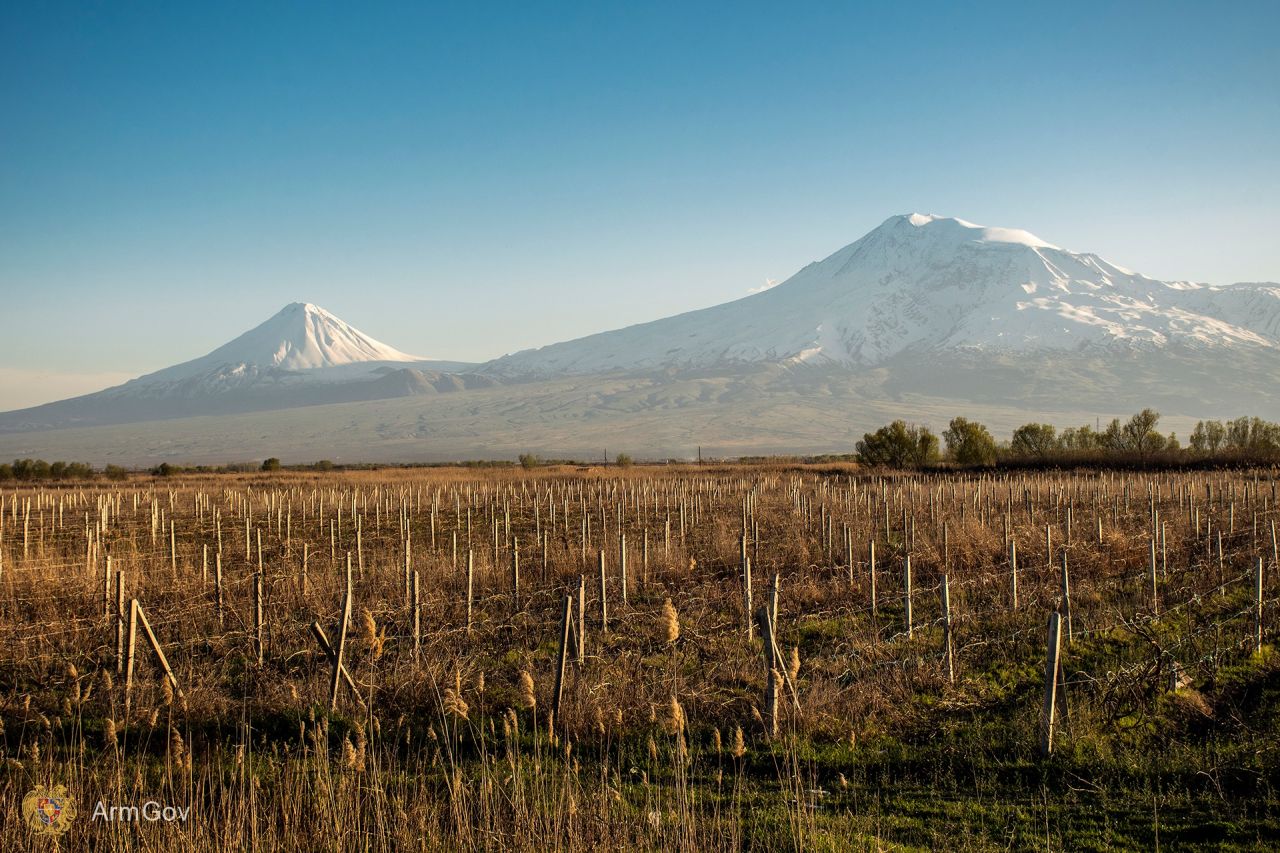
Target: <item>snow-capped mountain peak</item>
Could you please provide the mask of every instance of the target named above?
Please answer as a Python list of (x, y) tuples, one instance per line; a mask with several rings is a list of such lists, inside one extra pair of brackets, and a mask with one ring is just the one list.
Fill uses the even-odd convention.
[(406, 354), (363, 333), (317, 305), (295, 301), (261, 324), (204, 356), (151, 374), (137, 381), (170, 382), (208, 375), (271, 371), (307, 371), (368, 363), (424, 361), (420, 357)]
[(771, 288), (736, 301), (644, 324), (505, 356), (488, 369), (505, 376), (543, 376), (760, 363), (827, 364), (874, 369), (902, 356), (932, 359), (945, 352), (974, 351), (996, 354), (1136, 351), (1174, 347), (1189, 349), (1251, 347), (1280, 352), (1280, 285), (1216, 286), (1155, 281), (1092, 254), (1067, 251), (1025, 230), (982, 226), (961, 219), (916, 213), (892, 216), (865, 236)]
[(911, 213), (913, 214), (891, 217), (882, 227), (893, 227), (903, 223), (915, 228), (926, 230), (935, 239), (944, 239), (950, 242), (1008, 243), (1037, 248), (1056, 249), (1060, 248), (1027, 231), (1019, 229), (986, 227), (957, 218), (944, 217), (932, 214)]

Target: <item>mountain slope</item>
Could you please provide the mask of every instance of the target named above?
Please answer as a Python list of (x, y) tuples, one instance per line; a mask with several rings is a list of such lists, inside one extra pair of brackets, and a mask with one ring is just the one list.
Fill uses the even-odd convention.
[(528, 378), (656, 369), (703, 369), (764, 362), (872, 367), (911, 352), (933, 352), (974, 348), (989, 352), (1143, 351), (1173, 346), (1189, 349), (1280, 350), (1280, 285), (1242, 284), (1223, 287), (1155, 281), (1094, 256), (1066, 251), (1021, 230), (982, 227), (961, 220), (914, 214), (892, 217), (871, 233), (769, 290), (722, 305), (503, 357), (483, 369), (499, 376)]

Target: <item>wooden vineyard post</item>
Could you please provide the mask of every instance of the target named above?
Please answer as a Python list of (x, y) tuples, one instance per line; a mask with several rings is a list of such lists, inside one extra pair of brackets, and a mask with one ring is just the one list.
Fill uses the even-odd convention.
[(116, 672), (117, 676), (124, 674), (126, 640), (125, 623), (124, 571), (117, 571), (116, 576)]
[(404, 601), (407, 608), (410, 604), (412, 599), (412, 580), (411, 553), (406, 538), (406, 545), (404, 553), (403, 570), (404, 592)]
[(768, 607), (759, 609), (757, 615), (763, 639), (763, 652), (766, 669), (766, 682), (764, 700), (764, 716), (767, 734), (771, 738), (776, 738), (778, 730), (778, 704), (779, 696), (778, 671)]
[(628, 603), (628, 577), (627, 562), (626, 537), (625, 533), (620, 533), (619, 554), (621, 596), (622, 604), (625, 610)]
[(776, 645), (777, 621), (780, 591), (780, 573), (774, 573), (769, 591), (768, 611), (770, 623), (770, 636)]
[(511, 575), (512, 591), (514, 608), (519, 611), (520, 603), (519, 581), (520, 577), (520, 560), (519, 539), (515, 536), (513, 543), (511, 569)]
[(1073, 632), (1070, 579), (1067, 552), (1064, 548), (1061, 553), (1061, 602), (1060, 611), (1065, 619), (1066, 627), (1066, 637), (1069, 645), (1073, 640)]
[(605, 553), (602, 548), (599, 552), (600, 609), (601, 623), (602, 633), (608, 633), (607, 581), (605, 563)]
[(913, 633), (912, 592), (912, 580), (911, 557), (908, 553), (905, 558), (904, 571), (904, 585), (905, 589), (904, 614), (908, 639), (912, 639)]
[(873, 617), (873, 621), (878, 621), (877, 581), (876, 577), (877, 573), (875, 543), (874, 539), (869, 540), (869, 568), (870, 590), (870, 601)]
[(343, 610), (338, 637), (338, 644), (333, 657), (333, 670), (330, 695), (331, 703), (331, 712), (336, 711), (340, 680), (352, 606), (352, 573), (350, 556), (348, 552), (347, 557), (345, 590)]
[(1011, 578), (1012, 607), (1015, 611), (1018, 607), (1018, 579), (1017, 556), (1017, 549), (1016, 540), (1010, 538), (1010, 554), (1009, 559)]
[(560, 719), (560, 713), (569, 647), (569, 634), (573, 602), (573, 596), (570, 594), (565, 596), (562, 616), (560, 636), (560, 645), (554, 691), (553, 711), (554, 719)]
[(643, 587), (647, 589), (649, 576), (649, 533), (647, 528), (643, 532), (642, 547), (642, 575), (641, 582)]
[(466, 632), (470, 634), (473, 624), (474, 582), (474, 556), (473, 551), (469, 548), (467, 552), (466, 585)]
[(1263, 579), (1264, 561), (1260, 556), (1257, 561), (1255, 580), (1254, 649), (1255, 653), (1261, 653), (1263, 630)]
[(112, 557), (108, 554), (105, 559), (104, 574), (103, 597), (104, 615), (109, 616), (111, 611), (111, 591), (112, 569)]
[(944, 574), (942, 582), (942, 599), (944, 615), (944, 651), (947, 668), (948, 682), (954, 685), (955, 675), (953, 641), (953, 627), (949, 588), (949, 574)]
[(747, 638), (750, 643), (754, 638), (754, 632), (752, 612), (753, 603), (752, 598), (752, 571), (750, 558), (745, 558), (744, 563), (743, 591), (744, 599), (744, 610)]
[(1149, 577), (1150, 583), (1152, 613), (1157, 616), (1159, 615), (1159, 603), (1157, 581), (1156, 550), (1156, 546), (1154, 536), (1150, 541)]
[(220, 552), (215, 555), (215, 600), (216, 614), (221, 627), (224, 622), (223, 574), (222, 569), (221, 553)]
[(1061, 617), (1058, 612), (1049, 614), (1044, 699), (1041, 718), (1041, 753), (1047, 757), (1052, 752), (1055, 729), (1055, 716), (1060, 701), (1059, 688), (1061, 680), (1060, 661), (1060, 643)]
[(412, 618), (414, 653), (415, 661), (420, 659), (421, 635), (420, 579), (419, 581), (419, 572), (415, 570), (412, 575)]
[(308, 543), (304, 542), (303, 544), (301, 570), (300, 585), (300, 592), (302, 596), (306, 596), (308, 588), (308, 568), (309, 548)]
[(254, 606), (255, 648), (258, 666), (262, 666), (264, 662), (264, 605), (263, 572), (260, 570), (254, 573)]
[(586, 590), (585, 575), (580, 575), (577, 590), (577, 617), (575, 621), (576, 661), (581, 668), (585, 661), (585, 632), (586, 628), (585, 615), (585, 600)]

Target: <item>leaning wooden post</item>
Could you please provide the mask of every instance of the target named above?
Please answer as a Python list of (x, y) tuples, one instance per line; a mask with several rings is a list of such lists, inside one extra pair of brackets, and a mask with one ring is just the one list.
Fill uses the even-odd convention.
[(601, 548), (599, 555), (600, 605), (600, 609), (602, 633), (608, 633), (607, 580), (605, 562), (605, 552)]
[[(332, 667), (336, 659), (336, 655), (319, 622), (315, 621), (311, 625), (311, 629), (322, 651)], [(340, 669), (342, 679), (346, 683), (357, 702), (363, 706), (365, 703), (344, 664)]]
[(554, 719), (560, 719), (560, 715), (569, 645), (569, 633), (573, 602), (573, 596), (570, 594), (565, 596), (560, 633), (561, 637), (554, 691), (553, 711)]
[(263, 573), (260, 569), (254, 576), (255, 638), (255, 648), (258, 666), (262, 666), (264, 662), (264, 608)]
[(944, 626), (945, 656), (949, 683), (954, 684), (955, 675), (954, 666), (953, 635), (953, 628), (949, 589), (949, 574), (944, 574), (942, 582), (942, 600), (944, 615)]
[(137, 617), (154, 652), (171, 685), (179, 698), (183, 698), (183, 692), (157, 638), (152, 629), (140, 604), (134, 598), (133, 603), (136, 609)]
[(341, 672), (343, 668), (343, 660), (348, 633), (350, 616), (352, 607), (352, 573), (350, 552), (347, 556), (345, 590), (343, 612), (340, 625), (338, 644), (333, 661), (333, 673), (331, 681), (331, 712), (336, 711)]
[(1055, 715), (1058, 703), (1059, 667), (1061, 616), (1056, 612), (1050, 614), (1048, 625), (1048, 632), (1044, 698), (1042, 710), (1041, 753), (1047, 757), (1052, 752), (1055, 721)]
[(752, 573), (751, 560), (748, 556), (744, 561), (743, 593), (744, 597), (744, 618), (748, 642), (754, 641), (753, 610)]

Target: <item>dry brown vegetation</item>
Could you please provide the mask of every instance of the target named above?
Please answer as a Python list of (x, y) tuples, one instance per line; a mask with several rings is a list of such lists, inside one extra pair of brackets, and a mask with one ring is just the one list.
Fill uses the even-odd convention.
[[(1275, 844), (1279, 668), (1269, 644), (1275, 617), (1276, 471), (895, 476), (831, 467), (495, 471), (433, 470), (211, 477), (0, 491), (1, 838), (5, 850), (52, 849), (25, 828), (16, 805), (33, 785), (66, 784), (80, 811), (60, 849), (258, 850), (875, 848), (880, 846), (1108, 848), (1219, 841), (1242, 848)], [(1047, 616), (1062, 613), (1062, 689), (1053, 754), (1042, 756)], [(92, 820), (96, 803), (140, 805), (147, 800), (192, 807), (185, 824)], [(135, 598), (174, 673), (170, 682), (138, 626), (132, 680), (118, 646)], [(313, 621), (341, 653), (349, 684), (317, 642)], [(348, 560), (352, 579), (350, 620), (342, 627)]]

